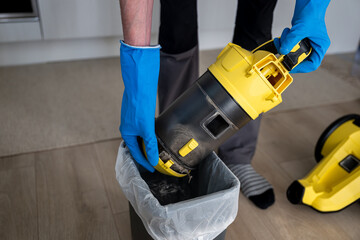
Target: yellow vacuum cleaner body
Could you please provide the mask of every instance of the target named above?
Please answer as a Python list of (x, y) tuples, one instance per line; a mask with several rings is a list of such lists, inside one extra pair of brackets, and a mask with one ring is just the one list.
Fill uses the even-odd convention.
[(315, 158), (318, 163), (309, 173), (306, 177), (292, 183), (287, 191), (287, 196), (289, 201), (294, 204), (301, 203), (312, 207), (321, 212), (332, 212), (339, 211), (360, 199), (360, 115), (352, 114), (343, 117), (337, 120), (326, 129), (318, 140), (315, 150)]
[(161, 173), (178, 177), (186, 176), (192, 170), (212, 151), (216, 149), (226, 140), (234, 134), (249, 121), (257, 118), (260, 114), (273, 108), (282, 102), (281, 93), (291, 84), (292, 78), (288, 72), (311, 53), (310, 43), (305, 38), (288, 55), (277, 58), (275, 54), (277, 53), (273, 41), (269, 41), (251, 52), (231, 43), (226, 46), (219, 55), (215, 63), (211, 65), (205, 73), (187, 90), (168, 107), (155, 121), (155, 131), (158, 139), (159, 155), (159, 163), (154, 167)]

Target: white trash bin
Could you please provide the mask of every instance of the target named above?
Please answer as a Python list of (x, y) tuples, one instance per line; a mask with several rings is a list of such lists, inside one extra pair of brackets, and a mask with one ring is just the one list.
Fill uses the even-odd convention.
[(224, 231), (234, 220), (237, 214), (240, 183), (236, 176), (230, 171), (215, 153), (210, 154), (200, 165), (198, 170), (198, 193), (199, 197), (192, 198), (187, 200), (162, 206), (152, 193), (146, 183), (142, 178), (130, 153), (124, 142), (121, 142), (118, 153), (115, 169), (117, 178), (122, 190), (136, 213), (140, 218), (148, 234), (154, 239), (175, 240), (197, 239), (202, 240), (213, 239), (220, 235), (224, 235)]

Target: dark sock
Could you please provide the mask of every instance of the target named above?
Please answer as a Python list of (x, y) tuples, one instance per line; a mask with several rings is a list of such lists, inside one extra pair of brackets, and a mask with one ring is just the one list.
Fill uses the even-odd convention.
[(265, 209), (272, 205), (275, 201), (274, 191), (270, 183), (263, 177), (259, 174), (252, 168), (251, 164), (231, 164), (227, 167), (237, 176), (240, 181), (241, 185), (240, 189), (245, 196), (255, 204), (258, 208)]

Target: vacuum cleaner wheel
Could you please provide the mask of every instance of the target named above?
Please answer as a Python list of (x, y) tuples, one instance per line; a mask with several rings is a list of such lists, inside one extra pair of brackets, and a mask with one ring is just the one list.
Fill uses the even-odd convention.
[(360, 115), (356, 114), (348, 114), (350, 115), (346, 115), (338, 119), (328, 126), (322, 134), (317, 142), (315, 149), (315, 158), (316, 162), (321, 162), (319, 161), (325, 157), (323, 156), (322, 156), (321, 152), (326, 141), (333, 132), (340, 126), (346, 122), (350, 120), (355, 120), (354, 124), (355, 124), (360, 127)]

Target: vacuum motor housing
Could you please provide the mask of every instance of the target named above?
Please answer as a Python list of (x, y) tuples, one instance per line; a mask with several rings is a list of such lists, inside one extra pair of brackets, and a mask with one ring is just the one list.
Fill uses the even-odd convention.
[(310, 54), (311, 49), (308, 41), (302, 40), (288, 56), (275, 57), (276, 49), (272, 41), (267, 42), (251, 52), (231, 43), (221, 52), (216, 61), (195, 83), (171, 104), (155, 121), (155, 131), (158, 139), (159, 155), (159, 162), (155, 167), (159, 172), (178, 177), (186, 176), (192, 170), (211, 152), (216, 149), (226, 140), (233, 135), (248, 122), (258, 117), (258, 115), (271, 109), (282, 102), (281, 94), (289, 85), (292, 81), (289, 71)]

